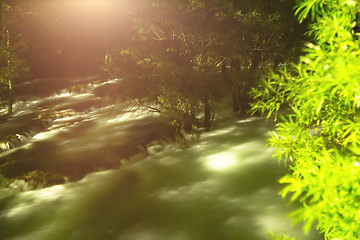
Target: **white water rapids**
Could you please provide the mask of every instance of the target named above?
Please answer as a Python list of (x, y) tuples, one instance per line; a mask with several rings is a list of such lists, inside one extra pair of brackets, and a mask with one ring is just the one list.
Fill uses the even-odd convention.
[[(230, 112), (218, 111), (214, 127), (211, 132), (202, 134), (199, 140), (188, 149), (182, 150), (172, 146), (158, 147), (154, 146), (149, 155), (129, 166), (89, 174), (81, 180), (38, 190), (22, 191), (9, 187), (0, 188), (0, 239), (7, 240), (203, 240), (266, 240), (270, 232), (281, 234), (285, 233), (299, 240), (318, 240), (322, 239), (315, 231), (305, 236), (300, 225), (292, 226), (291, 221), (287, 216), (293, 209), (278, 193), (282, 187), (276, 181), (287, 172), (286, 168), (278, 164), (278, 160), (271, 157), (274, 152), (265, 145), (268, 132), (274, 128), (274, 123), (258, 118), (239, 119)], [(103, 115), (99, 109), (93, 109), (79, 114), (69, 114), (61, 118), (54, 119), (52, 125), (42, 132), (32, 133), (18, 156), (29, 156), (49, 145), (43, 144), (48, 141), (56, 145), (54, 150), (44, 149), (47, 161), (56, 161), (60, 158), (87, 158), (96, 156), (100, 157), (112, 151), (112, 144), (121, 144), (116, 142), (127, 141), (130, 135), (141, 135), (142, 129), (135, 131), (132, 124), (127, 125), (118, 115)], [(137, 115), (137, 123), (148, 121), (146, 116)], [(19, 151), (19, 147), (2, 153), (0, 158), (12, 151)], [(76, 124), (83, 124), (81, 130), (76, 130)], [(67, 102), (66, 97), (56, 104)], [(28, 107), (26, 111), (31, 111), (30, 103), (26, 103)], [(35, 144), (43, 143), (36, 147), (27, 144)], [(30, 150), (30, 155), (25, 154)]]

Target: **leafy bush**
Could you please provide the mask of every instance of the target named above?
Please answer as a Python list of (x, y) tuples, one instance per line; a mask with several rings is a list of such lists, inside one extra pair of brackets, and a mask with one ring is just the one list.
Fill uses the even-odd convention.
[(295, 240), (295, 238), (289, 238), (289, 237), (285, 235), (281, 235), (281, 236), (275, 234), (271, 234), (269, 239), (274, 240)]
[(293, 214), (297, 219), (306, 221), (305, 230), (309, 231), (314, 221), (319, 231), (325, 234), (325, 239), (336, 239), (349, 240), (360, 239), (360, 96), (360, 44), (358, 31), (360, 7), (359, 2), (354, 0), (303, 0), (297, 6), (297, 12), (301, 23), (309, 14), (313, 22), (309, 33), (314, 39), (314, 43), (309, 43), (299, 63), (284, 69), (279, 73), (271, 73), (263, 80), (263, 84), (253, 91), (253, 95), (257, 101), (253, 106), (253, 111), (268, 112), (268, 118), (273, 113), (277, 114), (281, 107), (288, 106), (288, 113), (282, 117), (283, 121), (279, 123), (270, 140), (271, 145), (277, 149), (277, 156), (286, 160), (290, 160), (292, 173), (282, 178), (280, 182), (287, 185), (282, 191), (282, 197), (292, 193), (291, 201), (299, 200), (304, 206)]
[(189, 131), (193, 131), (193, 125), (196, 125), (197, 121), (196, 115), (199, 111), (199, 102), (195, 99), (191, 99), (177, 92), (169, 90), (164, 90), (162, 94), (158, 97), (158, 101), (160, 104), (160, 111), (164, 117), (168, 119), (171, 124), (181, 131), (182, 130)]
[(62, 184), (66, 182), (66, 178), (65, 177), (60, 175), (47, 172), (47, 173), (44, 172), (39, 170), (35, 170), (30, 172), (29, 172), (21, 177), (19, 179), (23, 180), (28, 183), (29, 187), (32, 189), (36, 189), (40, 188), (47, 187), (58, 184)]

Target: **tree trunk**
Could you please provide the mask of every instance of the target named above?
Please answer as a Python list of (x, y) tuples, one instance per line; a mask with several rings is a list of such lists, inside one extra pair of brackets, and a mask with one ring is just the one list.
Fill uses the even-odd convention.
[(254, 50), (251, 54), (251, 62), (250, 71), (253, 72), (257, 69), (261, 61), (261, 56), (262, 58), (261, 52), (258, 50)]
[(185, 116), (184, 122), (183, 124), (183, 128), (185, 131), (186, 132), (192, 132), (193, 130), (193, 124), (194, 120), (192, 116), (193, 115), (188, 115), (190, 116)]
[(240, 107), (239, 105), (240, 111), (241, 116), (246, 116), (248, 111), (250, 108), (249, 101), (251, 100), (246, 96), (248, 95), (240, 95), (238, 99)]
[(230, 87), (231, 85), (231, 83), (228, 70), (227, 68), (226, 61), (223, 61), (222, 65), (221, 66), (221, 72), (224, 82), (228, 84)]
[(211, 98), (207, 97), (204, 102), (205, 106), (204, 111), (205, 111), (204, 114), (205, 112), (204, 119), (204, 126), (207, 132), (208, 131), (210, 130), (211, 120), (211, 110), (210, 99)]
[(13, 91), (12, 82), (10, 78), (8, 81), (8, 91), (7, 108), (7, 114), (12, 114), (13, 112)]
[(10, 46), (10, 35), (8, 30), (6, 28), (6, 41), (7, 53), (7, 57), (8, 77), (8, 96), (7, 103), (8, 107), (7, 110), (7, 114), (12, 114), (13, 110), (12, 108), (13, 102), (13, 85), (11, 77), (11, 65)]
[(233, 90), (232, 94), (233, 110), (235, 113), (239, 111), (240, 110), (239, 107), (238, 96), (237, 89)]

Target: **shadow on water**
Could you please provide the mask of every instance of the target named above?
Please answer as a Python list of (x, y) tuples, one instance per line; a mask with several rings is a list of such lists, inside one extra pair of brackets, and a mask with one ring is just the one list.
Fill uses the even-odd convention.
[[(80, 240), (114, 239), (125, 240), (155, 240), (159, 239), (174, 240), (232, 240), (236, 239), (251, 240), (266, 240), (268, 232), (285, 233), (291, 236), (296, 236), (298, 240), (317, 240), (322, 238), (313, 232), (305, 237), (299, 226), (293, 227), (290, 220), (285, 216), (292, 210), (278, 194), (281, 187), (276, 181), (287, 172), (284, 167), (280, 167), (276, 159), (271, 158), (272, 150), (265, 147), (267, 132), (273, 128), (273, 124), (258, 118), (240, 120), (223, 115), (223, 119), (218, 123), (213, 131), (203, 135), (197, 144), (186, 150), (179, 150), (168, 146), (162, 151), (153, 153), (141, 161), (126, 168), (98, 172), (88, 175), (80, 181), (38, 190), (18, 193), (7, 188), (1, 190), (7, 197), (0, 214), (0, 239), (53, 240), (73, 239)], [(91, 126), (78, 131), (90, 131)], [(130, 124), (123, 129), (131, 128)]]

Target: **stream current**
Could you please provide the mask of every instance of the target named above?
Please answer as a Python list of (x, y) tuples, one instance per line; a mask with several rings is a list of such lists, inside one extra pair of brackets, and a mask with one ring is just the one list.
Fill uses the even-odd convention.
[[(80, 79), (73, 78), (67, 81), (82, 81), (83, 89), (74, 93), (67, 90), (40, 97), (31, 97), (15, 103), (13, 116), (0, 124), (1, 134), (11, 134), (15, 137), (1, 144), (0, 163), (15, 162), (14, 166), (25, 172), (33, 168), (64, 173), (87, 172), (70, 182), (36, 190), (30, 190), (15, 183), (0, 189), (0, 239), (7, 240), (195, 240), (266, 240), (269, 233), (286, 234), (299, 240), (318, 240), (323, 239), (315, 232), (304, 235), (300, 225), (293, 226), (287, 215), (295, 209), (278, 195), (281, 188), (277, 181), (288, 171), (273, 158), (274, 151), (266, 146), (266, 140), (275, 124), (256, 117), (240, 119), (219, 105), (212, 132), (201, 134), (201, 138), (185, 150), (169, 145), (156, 144), (156, 134), (165, 130), (167, 126), (161, 118), (142, 109), (134, 109), (118, 103), (109, 105), (96, 95), (94, 89), (118, 81), (96, 81), (92, 78)], [(120, 167), (123, 158), (127, 158), (135, 152), (136, 144), (153, 142), (146, 154), (134, 156), (133, 164)], [(39, 119), (46, 123), (35, 127)]]

